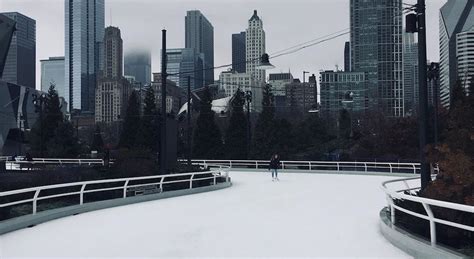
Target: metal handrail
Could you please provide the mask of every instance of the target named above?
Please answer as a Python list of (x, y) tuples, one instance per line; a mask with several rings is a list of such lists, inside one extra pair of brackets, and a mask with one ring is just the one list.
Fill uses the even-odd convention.
[[(282, 169), (289, 169), (293, 167), (300, 167), (297, 169), (308, 170), (323, 170), (348, 171), (348, 169), (352, 169), (352, 171), (356, 171), (369, 172), (375, 169), (379, 170), (384, 169), (391, 173), (395, 172), (406, 171), (415, 174), (419, 173), (420, 163), (378, 162), (364, 162), (356, 161), (352, 162), (346, 161), (280, 161)], [(257, 169), (264, 168), (268, 168), (269, 164), (269, 160), (191, 160), (195, 163), (206, 164), (218, 164), (227, 166), (231, 168), (246, 168), (251, 167)], [(330, 167), (333, 169), (326, 169)]]
[[(436, 223), (441, 224), (468, 231), (474, 232), (474, 226), (471, 226), (454, 222), (448, 220), (437, 218), (432, 211), (432, 206), (464, 212), (470, 213), (474, 214), (474, 206), (467, 205), (443, 201), (410, 195), (412, 191), (420, 189), (420, 177), (414, 177), (410, 178), (398, 179), (382, 182), (382, 188), (385, 193), (391, 218), (392, 226), (394, 228), (396, 221), (395, 211), (398, 210), (416, 217), (426, 220), (430, 222), (430, 241), (432, 246), (436, 246)], [(408, 200), (422, 205), (425, 210), (426, 215), (413, 211), (407, 209), (395, 204), (395, 200)], [(401, 188), (393, 188), (393, 184), (400, 183), (405, 187)], [(411, 185), (413, 181), (415, 185)]]
[[(123, 190), (123, 196), (120, 198), (127, 198), (127, 190), (130, 188), (151, 185), (159, 186), (159, 187), (162, 192), (162, 185), (167, 184), (184, 182), (188, 182), (191, 190), (193, 182), (196, 182), (206, 180), (212, 180), (213, 185), (217, 185), (217, 178), (224, 178), (226, 183), (230, 181), (228, 170), (221, 165), (217, 165), (207, 164), (206, 167), (217, 168), (217, 170), (206, 171), (202, 172), (197, 172), (174, 174), (136, 177), (98, 180), (59, 184), (43, 186), (0, 192), (0, 197), (4, 197), (22, 194), (32, 194), (33, 197), (1, 203), (0, 208), (3, 208), (26, 203), (32, 203), (32, 213), (33, 215), (37, 213), (37, 202), (39, 201), (63, 197), (78, 195), (80, 198), (79, 205), (84, 204), (84, 194), (101, 192), (115, 190)], [(55, 194), (40, 196), (41, 193), (47, 190), (60, 190), (69, 187), (77, 187), (76, 190), (60, 192)], [(87, 189), (85, 187), (101, 184), (106, 184), (109, 183), (119, 183), (119, 186)], [(144, 180), (155, 180), (141, 184), (128, 184), (131, 182), (142, 181)], [(167, 180), (167, 179), (186, 176), (186, 179), (172, 180)], [(208, 175), (211, 174), (211, 177), (205, 177), (197, 178), (194, 176), (204, 175)]]

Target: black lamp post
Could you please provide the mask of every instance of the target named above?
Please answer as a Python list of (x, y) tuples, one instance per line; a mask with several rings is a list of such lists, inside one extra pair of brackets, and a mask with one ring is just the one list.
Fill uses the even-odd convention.
[(252, 92), (248, 90), (248, 91), (245, 92), (245, 97), (247, 108), (247, 157), (251, 156), (250, 155), (251, 136), (251, 130), (250, 111), (250, 105), (252, 101)]
[(40, 117), (40, 151), (41, 157), (44, 157), (44, 146), (43, 139), (44, 141), (43, 130), (43, 115), (44, 105), (47, 99), (46, 94), (41, 94), (39, 97), (36, 93), (32, 95), (33, 99), (33, 103), (35, 108), (35, 113), (39, 113)]
[(426, 33), (426, 12), (425, 0), (418, 0), (414, 10), (417, 12), (406, 15), (406, 32), (411, 33), (418, 33), (418, 56), (419, 78), (419, 140), (421, 187), (423, 191), (431, 180), (429, 166), (426, 159), (425, 147), (428, 143), (427, 139), (428, 123), (428, 114), (427, 77), (427, 72)]

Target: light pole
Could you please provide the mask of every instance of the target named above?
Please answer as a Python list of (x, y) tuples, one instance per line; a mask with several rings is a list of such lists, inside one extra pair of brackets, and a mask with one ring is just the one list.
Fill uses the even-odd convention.
[(418, 33), (418, 56), (419, 78), (419, 145), (420, 167), (421, 190), (425, 189), (431, 180), (430, 170), (426, 158), (425, 147), (428, 143), (427, 139), (428, 123), (428, 116), (427, 112), (428, 108), (427, 87), (427, 73), (426, 34), (426, 11), (425, 0), (418, 0), (415, 6), (416, 14), (412, 13), (406, 16), (406, 32), (411, 33)]
[(252, 101), (252, 92), (248, 90), (245, 93), (245, 97), (247, 108), (247, 157), (251, 156), (250, 155), (251, 131), (250, 110), (250, 105)]
[(166, 122), (167, 118), (166, 101), (166, 95), (167, 65), (166, 42), (166, 31), (164, 28), (162, 31), (162, 58), (161, 63), (162, 61), (161, 68), (162, 68), (161, 75), (162, 86), (161, 91), (161, 131), (160, 160), (160, 172), (162, 175), (166, 174), (167, 168), (167, 160), (166, 156), (167, 148), (166, 137), (167, 139), (166, 129), (167, 131)]
[(35, 108), (35, 113), (39, 113), (40, 115), (40, 153), (41, 157), (44, 157), (44, 146), (43, 121), (43, 115), (44, 105), (47, 99), (46, 94), (42, 93), (39, 97), (36, 93), (32, 95), (33, 99), (33, 103)]
[(305, 115), (307, 111), (306, 110), (306, 92), (305, 79), (305, 75), (310, 73), (306, 71), (303, 71), (303, 85), (302, 83), (303, 89), (303, 110)]
[(192, 114), (191, 107), (191, 77), (189, 76), (187, 76), (187, 135), (188, 155), (188, 161), (187, 159), (188, 167), (192, 166), (191, 165), (192, 152), (191, 137), (191, 118)]

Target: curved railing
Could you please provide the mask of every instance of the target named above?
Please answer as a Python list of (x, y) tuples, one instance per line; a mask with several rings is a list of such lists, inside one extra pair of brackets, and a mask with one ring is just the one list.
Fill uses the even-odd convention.
[(210, 167), (215, 169), (209, 171), (151, 176), (111, 179), (79, 182), (42, 186), (29, 188), (0, 192), (0, 209), (4, 209), (10, 207), (22, 204), (32, 204), (31, 214), (35, 215), (38, 211), (38, 202), (42, 201), (74, 196), (79, 198), (77, 205), (84, 205), (84, 194), (98, 193), (110, 191), (122, 191), (121, 198), (126, 199), (127, 197), (150, 193), (159, 193), (163, 192), (163, 186), (176, 183), (189, 183), (188, 189), (193, 189), (193, 184), (206, 180), (211, 182), (212, 186), (221, 182), (230, 182), (228, 171), (224, 166), (206, 164), (205, 167)]
[[(315, 170), (321, 170), (343, 172), (352, 171), (370, 173), (370, 172), (407, 173), (416, 174), (419, 172), (420, 164), (418, 163), (403, 163), (381, 162), (356, 162), (358, 161), (350, 162), (328, 161), (281, 161), (280, 163), (281, 169)], [(230, 168), (244, 168), (265, 169), (269, 167), (269, 160), (191, 160), (195, 163), (204, 164), (202, 165), (210, 164), (226, 166)]]
[[(397, 179), (384, 182), (383, 181), (382, 188), (385, 193), (390, 211), (391, 221), (393, 227), (396, 222), (396, 210), (400, 211), (418, 218), (429, 221), (430, 229), (430, 235), (431, 245), (436, 245), (436, 224), (441, 224), (463, 230), (474, 232), (474, 226), (471, 226), (454, 222), (436, 217), (433, 212), (433, 207), (449, 209), (456, 211), (474, 214), (474, 206), (459, 204), (415, 196), (413, 194), (421, 189), (420, 184), (420, 177), (412, 177), (414, 178)], [(423, 205), (426, 215), (402, 207), (396, 204), (395, 200), (406, 200)]]
[[(5, 165), (7, 170), (29, 170), (34, 169), (38, 166), (44, 166), (57, 165), (62, 166), (66, 165), (89, 166), (102, 166), (106, 164), (106, 161), (102, 159), (74, 159), (52, 158), (34, 158), (30, 161), (24, 160), (12, 160), (12, 157), (4, 157)], [(114, 163), (111, 160), (110, 163)]]

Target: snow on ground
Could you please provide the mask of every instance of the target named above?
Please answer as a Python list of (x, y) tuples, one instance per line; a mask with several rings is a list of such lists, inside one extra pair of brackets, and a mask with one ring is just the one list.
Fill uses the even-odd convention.
[(180, 257), (184, 256), (203, 257), (253, 256), (278, 257), (340, 257), (409, 258), (409, 256), (389, 243), (379, 232), (379, 211), (385, 204), (385, 199), (379, 185), (392, 177), (374, 176), (308, 174), (280, 174), (280, 182), (272, 182), (269, 173), (231, 172), (233, 186), (224, 190), (154, 201), (97, 211), (63, 218), (0, 236), (0, 258), (30, 256), (35, 257), (72, 256), (85, 257), (91, 256), (134, 257), (149, 256)]

